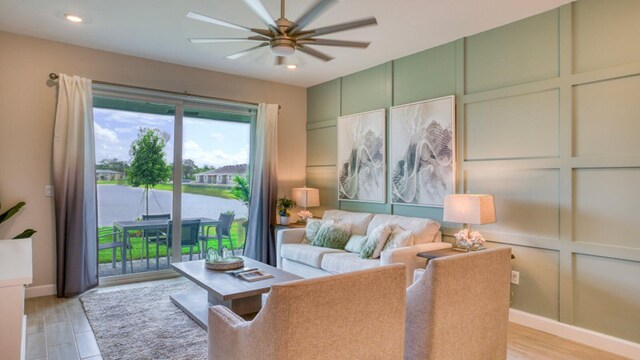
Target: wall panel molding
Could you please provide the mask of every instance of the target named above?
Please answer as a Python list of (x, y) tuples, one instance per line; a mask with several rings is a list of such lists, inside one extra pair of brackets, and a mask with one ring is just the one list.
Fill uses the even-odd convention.
[[(499, 223), (476, 227), (487, 237), (489, 246), (511, 245), (516, 256), (512, 266), (521, 273), (520, 285), (513, 285), (514, 296), (512, 307), (564, 323), (595, 328), (607, 303), (624, 304), (631, 311), (640, 312), (640, 304), (624, 302), (637, 295), (636, 276), (621, 270), (640, 268), (640, 238), (628, 234), (640, 234), (640, 191), (640, 140), (640, 49), (636, 31), (640, 26), (634, 14), (640, 5), (636, 0), (580, 0), (551, 11), (387, 63), (333, 81), (341, 85), (334, 95), (322, 95), (330, 109), (335, 107), (331, 99), (339, 98), (340, 114), (369, 110), (456, 93), (457, 192), (490, 192), (495, 194)], [(335, 201), (333, 205), (347, 210), (375, 212), (442, 219), (442, 208), (390, 204), (372, 204)], [(614, 312), (611, 323), (597, 330), (632, 341), (639, 341), (627, 318)], [(314, 117), (307, 127), (309, 137), (334, 124), (330, 119)], [(336, 168), (307, 167), (307, 175), (317, 179), (335, 174)], [(444, 223), (443, 240), (451, 242), (460, 225)], [(324, 151), (322, 144), (308, 140), (314, 151)], [(591, 15), (600, 14), (593, 27), (589, 27)], [(603, 274), (590, 280), (590, 271)], [(612, 266), (615, 276), (607, 273)]]

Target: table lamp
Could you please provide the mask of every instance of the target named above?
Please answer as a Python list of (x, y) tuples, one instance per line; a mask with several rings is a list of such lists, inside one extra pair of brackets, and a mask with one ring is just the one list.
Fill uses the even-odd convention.
[(487, 224), (496, 222), (494, 199), (493, 195), (473, 194), (454, 194), (445, 196), (443, 221), (462, 223), (464, 228), (455, 234), (456, 239), (456, 243), (452, 249), (462, 251), (479, 250), (484, 249), (483, 245), (485, 240), (478, 231), (471, 231), (470, 224)]
[(300, 188), (293, 188), (292, 193), (292, 197), (298, 206), (304, 207), (303, 211), (298, 212), (298, 215), (303, 223), (308, 219), (313, 217), (312, 213), (306, 210), (309, 207), (315, 207), (320, 206), (319, 197), (319, 190), (314, 188), (310, 188), (306, 187)]

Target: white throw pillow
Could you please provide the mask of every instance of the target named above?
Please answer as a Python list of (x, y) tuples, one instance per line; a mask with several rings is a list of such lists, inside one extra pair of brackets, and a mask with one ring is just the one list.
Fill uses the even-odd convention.
[(408, 230), (404, 230), (401, 226), (396, 226), (391, 233), (383, 249), (384, 250), (394, 249), (403, 247), (412, 246), (414, 242), (413, 234)]
[(383, 248), (388, 238), (391, 233), (391, 226), (386, 224), (381, 224), (372, 230), (369, 235), (367, 235), (366, 240), (359, 255), (363, 258), (370, 258), (374, 259), (379, 258)]
[(353, 253), (360, 253), (365, 242), (367, 238), (365, 235), (352, 235), (349, 240), (345, 248), (346, 251)]

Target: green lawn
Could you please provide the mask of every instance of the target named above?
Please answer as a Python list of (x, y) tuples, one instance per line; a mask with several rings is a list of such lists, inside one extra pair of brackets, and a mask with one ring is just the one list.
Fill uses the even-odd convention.
[[(244, 233), (241, 224), (244, 220), (234, 221), (231, 230), (231, 235), (235, 249), (244, 247), (244, 235), (239, 233), (239, 228)], [(143, 258), (143, 244), (142, 237), (134, 235), (132, 231), (129, 238), (132, 246), (132, 256), (134, 260), (141, 259)], [(98, 263), (111, 263), (112, 259), (112, 249), (106, 249), (99, 252)], [(156, 248), (155, 243), (151, 243), (149, 247), (149, 259), (155, 259), (156, 253)], [(208, 241), (207, 247), (218, 248), (217, 239), (212, 239)], [(112, 242), (111, 236), (104, 236), (99, 239), (99, 243), (107, 243)], [(160, 246), (160, 257), (166, 257), (166, 252), (167, 250), (165, 246)], [(121, 261), (121, 250), (117, 248), (116, 255), (116, 261)], [(110, 231), (111, 227), (108, 226), (99, 228), (100, 233)], [(225, 238), (222, 245), (227, 247), (229, 250), (231, 247), (227, 238)], [(182, 250), (182, 254), (189, 254), (189, 248), (185, 246)], [(198, 249), (194, 247), (194, 254), (198, 254)], [(213, 229), (210, 232), (210, 236), (216, 233)], [(241, 239), (239, 243), (238, 239), (239, 234)], [(206, 232), (208, 226), (206, 226), (204, 231)], [(127, 249), (127, 257), (129, 257), (129, 253)]]
[[(182, 192), (185, 193), (209, 196), (222, 198), (233, 199), (229, 188), (219, 186), (209, 185), (182, 184)], [(129, 186), (126, 182), (126, 180), (112, 181), (100, 180), (96, 183), (100, 185), (105, 184), (112, 184), (116, 185)], [(166, 183), (168, 184), (160, 184), (155, 186), (154, 189), (159, 190), (173, 191), (173, 184)]]

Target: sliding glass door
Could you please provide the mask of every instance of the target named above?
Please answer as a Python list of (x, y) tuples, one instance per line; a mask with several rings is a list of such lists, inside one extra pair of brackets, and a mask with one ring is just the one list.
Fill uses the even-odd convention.
[[(197, 247), (203, 257), (208, 249), (212, 249), (218, 252), (242, 253), (245, 237), (245, 227), (248, 219), (249, 181), (248, 176), (251, 148), (251, 114), (217, 110), (201, 106), (196, 107), (190, 106), (184, 108), (183, 125), (182, 168), (182, 205), (181, 210), (183, 222), (193, 225), (194, 221), (200, 221), (201, 235)], [(193, 255), (193, 244), (189, 244), (190, 260), (200, 258)]]
[(244, 244), (244, 231), (248, 216), (248, 170), (250, 166), (252, 133), (255, 110), (210, 104), (203, 100), (195, 104), (178, 97), (123, 94), (119, 92), (94, 91), (94, 117), (98, 206), (99, 276), (103, 277), (169, 269), (171, 262), (201, 259), (208, 248), (241, 251)]

